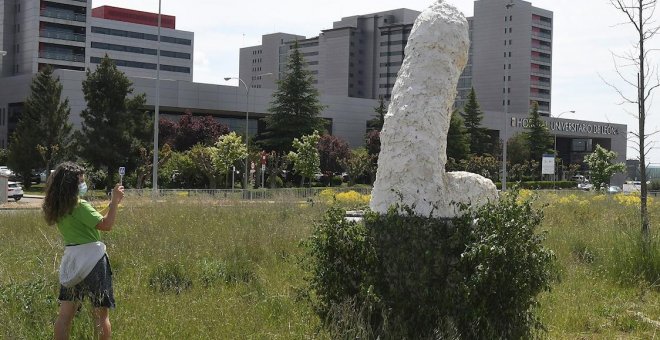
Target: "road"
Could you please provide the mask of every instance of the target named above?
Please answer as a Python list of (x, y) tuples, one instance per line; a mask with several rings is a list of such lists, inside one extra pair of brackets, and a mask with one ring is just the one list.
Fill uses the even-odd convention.
[(0, 210), (6, 210), (29, 209), (40, 209), (43, 199), (43, 198), (36, 196), (28, 196), (24, 197), (17, 202), (10, 198), (7, 203), (0, 205)]

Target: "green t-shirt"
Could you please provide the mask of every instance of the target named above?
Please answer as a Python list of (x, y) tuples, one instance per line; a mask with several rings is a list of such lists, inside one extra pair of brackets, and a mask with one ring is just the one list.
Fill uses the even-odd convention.
[(63, 237), (65, 245), (77, 245), (100, 241), (100, 233), (98, 229), (96, 229), (97, 224), (102, 221), (103, 217), (94, 207), (84, 200), (79, 200), (78, 204), (74, 209), (72, 213), (62, 218), (57, 224), (58, 229)]

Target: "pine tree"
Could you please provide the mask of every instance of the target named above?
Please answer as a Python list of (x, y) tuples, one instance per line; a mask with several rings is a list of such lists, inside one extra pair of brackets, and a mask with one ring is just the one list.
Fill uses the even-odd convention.
[[(83, 93), (88, 107), (81, 112), (82, 124), (81, 131), (76, 135), (82, 158), (86, 160), (97, 169), (105, 168), (110, 174), (114, 174), (119, 166), (125, 166), (129, 169), (134, 169), (138, 166), (135, 162), (139, 157), (140, 148), (148, 148), (151, 140), (151, 120), (144, 108), (145, 102), (145, 95), (141, 94), (128, 98), (133, 92), (132, 83), (122, 72), (118, 70), (114, 62), (106, 55), (94, 72), (87, 70), (86, 78), (83, 82)], [(109, 175), (105, 186), (108, 190), (114, 186), (114, 177)]]
[(381, 131), (383, 127), (386, 113), (387, 115), (388, 108), (382, 95), (379, 99), (379, 105), (373, 109), (377, 115), (372, 119), (367, 122), (367, 131), (374, 130)]
[(530, 111), (528, 132), (527, 130), (526, 134), (529, 147), (530, 159), (539, 162), (542, 160), (542, 155), (552, 151), (553, 139), (544, 121), (540, 119), (540, 116), (538, 112), (538, 103), (534, 101), (531, 112)]
[(283, 78), (277, 82), (278, 86), (273, 95), (273, 100), (269, 109), (270, 115), (263, 119), (266, 125), (266, 130), (258, 135), (256, 139), (258, 144), (267, 151), (275, 151), (285, 154), (292, 149), (293, 138), (299, 138), (304, 135), (310, 135), (315, 131), (323, 131), (325, 123), (319, 116), (324, 107), (319, 101), (319, 94), (313, 83), (314, 79), (312, 73), (305, 68), (305, 62), (296, 42), (288, 59), (287, 70)]
[(447, 146), (446, 151), (447, 157), (452, 159), (457, 162), (461, 160), (467, 159), (470, 152), (469, 136), (464, 125), (464, 122), (457, 110), (452, 112), (451, 118), (447, 136)]
[(486, 129), (480, 126), (483, 118), (483, 113), (480, 108), (476, 98), (476, 94), (473, 87), (468, 97), (468, 101), (465, 105), (463, 114), (464, 124), (470, 139), (469, 147), (471, 154), (479, 155), (490, 154), (492, 151), (492, 143), (491, 138)]
[(29, 187), (31, 170), (39, 168), (52, 169), (57, 162), (61, 161), (69, 150), (71, 139), (72, 126), (69, 122), (70, 109), (68, 98), (61, 102), (62, 86), (58, 78), (53, 78), (53, 71), (52, 67), (46, 67), (36, 75), (31, 84), (31, 92), (25, 103), (25, 107), (13, 136), (9, 149), (8, 163), (11, 168), (23, 177), (25, 186)]

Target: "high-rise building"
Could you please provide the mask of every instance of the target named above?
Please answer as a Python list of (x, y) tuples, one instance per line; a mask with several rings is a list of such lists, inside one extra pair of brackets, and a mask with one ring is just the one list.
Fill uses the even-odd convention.
[[(273, 77), (258, 77), (264, 73), (280, 74), (285, 71), (287, 56), (296, 41), (307, 63), (309, 69), (315, 76), (320, 93), (370, 99), (389, 98), (404, 57), (404, 50), (415, 19), (420, 12), (408, 9), (398, 9), (376, 13), (347, 17), (333, 23), (333, 29), (322, 30), (319, 36), (308, 38), (292, 34), (276, 33), (262, 36), (262, 45), (243, 48), (240, 54), (240, 78), (251, 79), (253, 88), (275, 88)], [(456, 107), (462, 107), (470, 89), (474, 87), (482, 109), (492, 111), (504, 111), (506, 105), (509, 112), (527, 113), (533, 101), (538, 102), (540, 111), (546, 114), (550, 112), (551, 93), (552, 29), (552, 12), (534, 7), (528, 2), (520, 0), (477, 0), (474, 4), (474, 16), (468, 18), (471, 45), (469, 61), (459, 81)]]
[[(105, 6), (91, 10), (91, 0), (5, 0), (0, 3), (0, 48), (8, 53), (0, 59), (2, 67), (0, 75), (4, 77), (37, 73), (44, 65), (50, 65), (56, 69), (66, 69), (83, 71), (87, 68), (93, 68), (106, 53), (113, 58), (121, 70), (128, 75), (154, 77), (156, 72), (157, 49), (158, 45), (157, 32), (158, 14)], [(192, 80), (193, 52), (193, 33), (175, 29), (175, 20), (173, 16), (161, 15), (161, 56), (160, 60), (161, 78), (177, 80)]]

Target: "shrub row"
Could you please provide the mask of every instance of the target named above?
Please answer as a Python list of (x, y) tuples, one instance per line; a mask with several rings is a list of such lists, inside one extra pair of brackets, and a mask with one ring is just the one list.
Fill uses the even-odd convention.
[[(527, 181), (525, 182), (507, 182), (510, 187), (514, 187), (522, 189), (570, 189), (578, 187), (576, 181)], [(501, 182), (495, 182), (498, 189), (501, 189)]]

